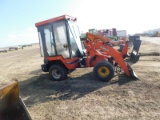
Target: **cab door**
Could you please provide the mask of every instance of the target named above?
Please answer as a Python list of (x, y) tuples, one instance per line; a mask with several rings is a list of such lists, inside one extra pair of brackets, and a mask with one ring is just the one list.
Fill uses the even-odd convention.
[(59, 22), (53, 23), (53, 31), (55, 43), (56, 47), (57, 55), (62, 55), (63, 57), (63, 58), (67, 59), (65, 58), (70, 58), (69, 45), (68, 46), (67, 34), (65, 21), (61, 21)]
[(55, 48), (55, 43), (53, 39), (52, 28), (51, 30), (51, 25), (48, 25), (44, 27), (44, 31), (45, 45), (46, 51), (49, 57), (50, 56), (55, 56), (56, 55)]
[(52, 27), (50, 24), (48, 25), (38, 27), (39, 45), (40, 43), (41, 56), (46, 58), (48, 57), (55, 56), (56, 54), (55, 43), (53, 38)]

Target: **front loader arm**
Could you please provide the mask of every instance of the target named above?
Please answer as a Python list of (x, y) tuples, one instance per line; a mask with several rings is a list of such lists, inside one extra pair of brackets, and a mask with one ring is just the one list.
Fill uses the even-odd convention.
[(110, 39), (97, 34), (95, 35), (88, 32), (86, 34), (89, 40), (93, 41), (94, 42), (98, 40), (99, 41), (100, 40), (104, 42), (109, 42), (110, 40)]
[(87, 33), (86, 34), (89, 40), (93, 41), (94, 42), (98, 41), (102, 41), (106, 43), (109, 43), (115, 46), (118, 46), (120, 44), (124, 44), (125, 40), (113, 41), (109, 38), (108, 37), (104, 37), (100, 35), (96, 34), (95, 36), (95, 34)]
[(107, 60), (109, 56), (112, 57), (115, 62), (116, 63), (118, 64), (128, 77), (132, 77), (138, 79), (134, 76), (136, 75), (133, 75), (133, 71), (130, 66), (124, 59), (127, 55), (128, 51), (128, 42), (126, 41), (124, 46), (122, 50), (122, 52), (120, 52), (116, 49), (107, 43), (111, 43), (109, 39), (99, 35), (95, 35), (90, 33), (87, 33), (87, 37), (90, 42), (89, 42), (92, 49), (91, 51), (95, 51), (94, 55), (95, 54), (96, 56), (97, 51), (99, 55), (99, 50), (104, 52), (100, 52), (100, 54), (102, 54), (97, 56), (105, 57)]
[(99, 48), (103, 50), (106, 54), (111, 56), (114, 60), (121, 68), (126, 74), (128, 77), (131, 77), (130, 70), (129, 72), (127, 61), (126, 63), (123, 57), (123, 54), (117, 50), (110, 46), (103, 44), (101, 44)]

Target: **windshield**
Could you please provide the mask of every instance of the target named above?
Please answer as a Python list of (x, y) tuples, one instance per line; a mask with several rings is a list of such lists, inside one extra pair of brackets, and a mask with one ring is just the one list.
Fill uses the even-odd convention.
[(70, 29), (72, 34), (75, 39), (78, 46), (79, 51), (82, 56), (83, 54), (82, 45), (80, 39), (80, 33), (78, 25), (77, 26), (76, 21), (68, 20), (69, 25), (69, 29)]

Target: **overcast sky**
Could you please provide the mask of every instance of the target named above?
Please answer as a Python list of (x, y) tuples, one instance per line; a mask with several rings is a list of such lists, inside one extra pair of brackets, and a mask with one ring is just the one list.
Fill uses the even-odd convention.
[(104, 29), (109, 28), (116, 28), (120, 30), (127, 30), (128, 34), (132, 34), (142, 32), (151, 29), (160, 28), (160, 20), (159, 13), (160, 9), (159, 4), (159, 0), (0, 0), (0, 47), (10, 46), (11, 45), (26, 44), (38, 42), (37, 31), (35, 25), (35, 23), (43, 20), (66, 14), (79, 18), (78, 19), (79, 26), (81, 31), (86, 32), (90, 28)]

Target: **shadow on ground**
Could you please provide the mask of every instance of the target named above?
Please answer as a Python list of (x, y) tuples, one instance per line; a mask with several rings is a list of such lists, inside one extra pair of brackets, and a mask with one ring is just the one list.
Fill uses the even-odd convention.
[(66, 80), (60, 81), (52, 81), (48, 79), (48, 74), (42, 73), (39, 76), (38, 73), (41, 70), (38, 70), (36, 71), (31, 72), (31, 74), (37, 74), (37, 76), (35, 76), (24, 81), (20, 82), (20, 94), (22, 97), (27, 106), (29, 106), (33, 104), (43, 103), (45, 102), (57, 100), (71, 100), (69, 99), (75, 100), (84, 96), (85, 95), (90, 93), (103, 87), (104, 87), (115, 84), (122, 85), (126, 84), (127, 83), (132, 81), (124, 75), (119, 76), (119, 79), (117, 80), (112, 80), (109, 82), (101, 82), (95, 79), (95, 78), (92, 72), (85, 74), (80, 77), (72, 78), (71, 77)]

